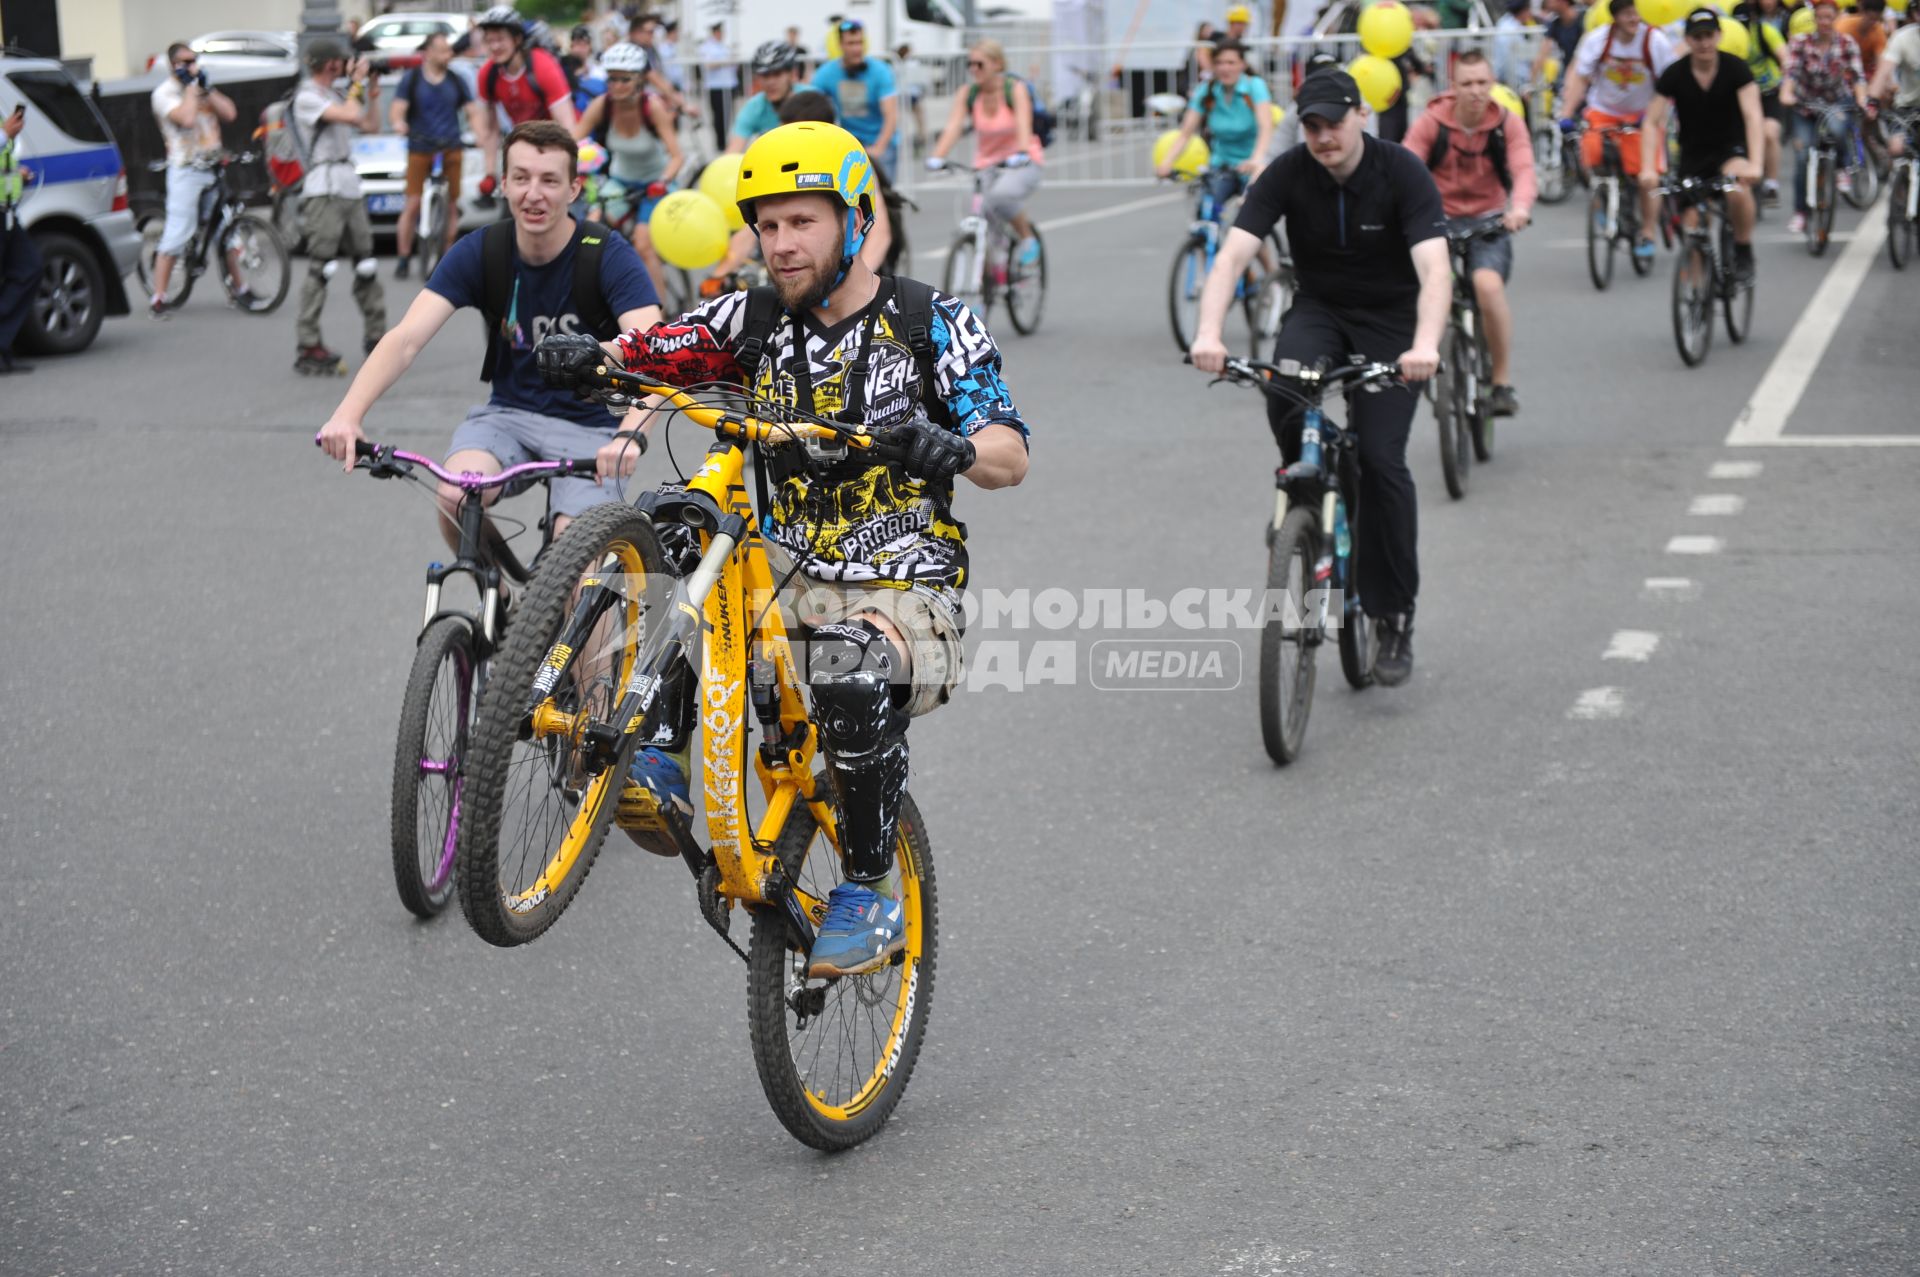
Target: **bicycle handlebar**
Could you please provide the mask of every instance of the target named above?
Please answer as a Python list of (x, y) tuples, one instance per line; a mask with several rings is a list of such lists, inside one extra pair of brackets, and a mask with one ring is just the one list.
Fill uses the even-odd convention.
[[(1305, 365), (1290, 359), (1275, 364), (1228, 356), (1221, 379), (1254, 386), (1270, 394), (1284, 396), (1297, 401), (1307, 398), (1284, 383), (1297, 383), (1319, 390), (1310, 397), (1315, 403), (1331, 390), (1356, 389), (1377, 382), (1401, 378), (1398, 365), (1382, 363), (1345, 364), (1329, 369)], [(1192, 357), (1186, 356), (1183, 361), (1190, 363)]]
[(1489, 236), (1506, 230), (1504, 212), (1492, 212), (1481, 216), (1457, 230), (1449, 230), (1448, 235), (1449, 241), (1457, 245), (1462, 245), (1484, 236)]
[(500, 487), (528, 477), (546, 478), (596, 474), (596, 462), (593, 458), (530, 462), (511, 467), (500, 473), (490, 475), (467, 472), (457, 473), (449, 471), (430, 458), (389, 445), (381, 445), (359, 439), (355, 443), (356, 459), (367, 462), (363, 468), (378, 479), (404, 476), (415, 466), (424, 468), (440, 480), (469, 491)]
[(600, 401), (612, 395), (623, 401), (637, 397), (661, 397), (683, 413), (692, 423), (721, 434), (761, 443), (801, 440), (811, 438), (865, 448), (875, 443), (872, 435), (851, 426), (836, 426), (817, 421), (771, 421), (703, 404), (683, 389), (603, 363), (595, 366), (590, 375), (600, 384), (576, 386), (580, 393)]

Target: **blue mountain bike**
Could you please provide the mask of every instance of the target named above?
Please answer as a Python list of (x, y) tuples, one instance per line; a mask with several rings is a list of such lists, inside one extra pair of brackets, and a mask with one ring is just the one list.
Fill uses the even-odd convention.
[[(1197, 330), (1200, 298), (1237, 200), (1218, 201), (1213, 194), (1215, 169), (1194, 178), (1194, 214), (1174, 259), (1169, 285), (1169, 312), (1176, 346), (1185, 354)], [(1251, 265), (1236, 286), (1235, 299), (1246, 319), (1250, 338), (1250, 353), (1257, 358), (1269, 351), (1294, 292), (1292, 264), (1276, 239), (1267, 246), (1275, 255), (1276, 266), (1270, 272)]]

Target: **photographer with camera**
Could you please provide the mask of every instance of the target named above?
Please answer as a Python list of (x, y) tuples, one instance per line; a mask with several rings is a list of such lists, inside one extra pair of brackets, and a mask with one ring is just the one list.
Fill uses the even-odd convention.
[(151, 92), (151, 106), (165, 144), (167, 156), (165, 222), (155, 258), (149, 312), (154, 318), (166, 319), (165, 299), (175, 261), (190, 242), (198, 225), (201, 194), (214, 184), (214, 169), (222, 151), (220, 124), (233, 122), (238, 112), (229, 97), (211, 88), (205, 71), (198, 66), (198, 55), (187, 44), (175, 42), (167, 49), (171, 74)]

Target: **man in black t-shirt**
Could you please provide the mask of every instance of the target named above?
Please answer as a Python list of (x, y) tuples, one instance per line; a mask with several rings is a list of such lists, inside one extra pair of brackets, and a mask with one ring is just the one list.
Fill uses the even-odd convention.
[[(1202, 371), (1219, 372), (1224, 365), (1223, 322), (1239, 281), (1275, 224), (1284, 217), (1295, 261), (1298, 297), (1285, 316), (1273, 357), (1311, 364), (1324, 357), (1343, 363), (1349, 356), (1397, 364), (1409, 384), (1433, 377), (1451, 300), (1451, 270), (1441, 198), (1425, 163), (1404, 148), (1363, 135), (1366, 111), (1352, 76), (1336, 69), (1311, 74), (1295, 98), (1304, 142), (1283, 153), (1254, 181), (1215, 261), (1202, 296), (1191, 360)], [(1401, 684), (1411, 674), (1411, 621), (1418, 589), (1416, 494), (1404, 454), (1419, 396), (1408, 384), (1354, 398), (1351, 424), (1357, 434), (1361, 475), (1357, 581), (1361, 605), (1381, 636), (1375, 676), (1386, 687)], [(1269, 400), (1269, 422), (1287, 463), (1298, 457), (1301, 413)]]
[(1721, 27), (1718, 13), (1703, 6), (1690, 12), (1684, 27), (1688, 56), (1669, 65), (1656, 80), (1655, 93), (1640, 129), (1641, 161), (1639, 184), (1650, 191), (1659, 180), (1653, 163), (1657, 147), (1665, 144), (1668, 111), (1677, 116), (1680, 152), (1676, 175), (1680, 178), (1737, 177), (1744, 185), (1727, 193), (1727, 208), (1735, 239), (1735, 268), (1743, 283), (1751, 280), (1753, 272), (1752, 234), (1757, 214), (1750, 185), (1760, 179), (1764, 129), (1759, 87), (1745, 60), (1720, 51)]

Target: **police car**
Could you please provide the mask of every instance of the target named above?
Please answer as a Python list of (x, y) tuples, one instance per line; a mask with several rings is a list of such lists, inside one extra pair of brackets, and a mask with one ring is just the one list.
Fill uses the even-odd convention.
[(121, 155), (101, 114), (57, 60), (0, 54), (0, 116), (11, 113), (21, 101), (28, 107), (17, 154), (32, 176), (17, 210), (44, 258), (42, 282), (18, 338), (22, 351), (40, 354), (66, 354), (81, 351), (94, 341), (104, 317), (128, 315), (130, 308), (123, 278), (135, 265), (141, 240), (128, 204), (128, 187)]

